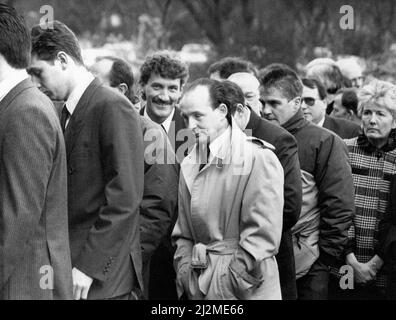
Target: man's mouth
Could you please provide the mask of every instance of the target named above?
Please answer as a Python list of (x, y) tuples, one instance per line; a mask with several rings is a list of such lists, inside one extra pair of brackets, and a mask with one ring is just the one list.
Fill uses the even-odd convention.
[(152, 102), (158, 105), (163, 106), (167, 106), (172, 105), (172, 101), (168, 101), (156, 100), (152, 100)]

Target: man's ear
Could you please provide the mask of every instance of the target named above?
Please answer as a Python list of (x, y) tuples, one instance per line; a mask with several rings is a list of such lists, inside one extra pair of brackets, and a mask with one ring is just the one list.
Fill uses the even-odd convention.
[(56, 56), (56, 62), (57, 60), (60, 64), (63, 70), (65, 70), (68, 66), (70, 63), (72, 59), (63, 51), (59, 51)]
[(221, 103), (217, 109), (222, 113), (220, 114), (223, 114), (225, 118), (226, 118), (226, 117), (228, 113), (228, 107), (225, 105), (227, 104)]
[(297, 110), (301, 107), (301, 103), (302, 101), (301, 97), (295, 97), (294, 100), (293, 107), (293, 111), (296, 112), (297, 112)]
[(118, 85), (117, 88), (123, 95), (127, 95), (126, 94), (128, 90), (128, 85), (124, 83), (122, 83)]
[(239, 104), (241, 103), (237, 104), (235, 111), (235, 113), (238, 113), (239, 115), (243, 115), (245, 111), (245, 107), (241, 104)]

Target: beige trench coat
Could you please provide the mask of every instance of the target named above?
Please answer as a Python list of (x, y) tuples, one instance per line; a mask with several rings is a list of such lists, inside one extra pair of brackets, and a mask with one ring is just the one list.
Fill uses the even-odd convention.
[(177, 278), (178, 297), (185, 293), (189, 299), (281, 299), (278, 267), (275, 259), (280, 243), (282, 224), (284, 175), (282, 167), (274, 153), (268, 148), (252, 142), (234, 123), (229, 137), (205, 167), (199, 172), (196, 146), (182, 164), (179, 188), (179, 215), (172, 236), (177, 248), (174, 259)]

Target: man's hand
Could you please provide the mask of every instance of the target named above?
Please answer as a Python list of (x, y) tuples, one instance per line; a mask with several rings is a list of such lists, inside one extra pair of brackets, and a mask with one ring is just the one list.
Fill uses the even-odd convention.
[(72, 268), (73, 289), (73, 296), (74, 300), (87, 299), (88, 294), (91, 284), (92, 286), (93, 279), (88, 276), (76, 268)]

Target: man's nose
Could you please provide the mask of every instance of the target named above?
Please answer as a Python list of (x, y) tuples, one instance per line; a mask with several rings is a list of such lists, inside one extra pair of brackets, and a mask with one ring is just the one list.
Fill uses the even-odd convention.
[(270, 104), (265, 103), (264, 105), (263, 103), (263, 107), (262, 110), (264, 115), (268, 115), (272, 113), (272, 111), (269, 105)]
[(187, 118), (186, 121), (186, 126), (189, 127), (187, 128), (191, 130), (197, 127), (197, 125), (196, 121), (192, 118)]
[(167, 89), (163, 89), (160, 93), (159, 98), (164, 101), (168, 101), (170, 98), (169, 93)]

